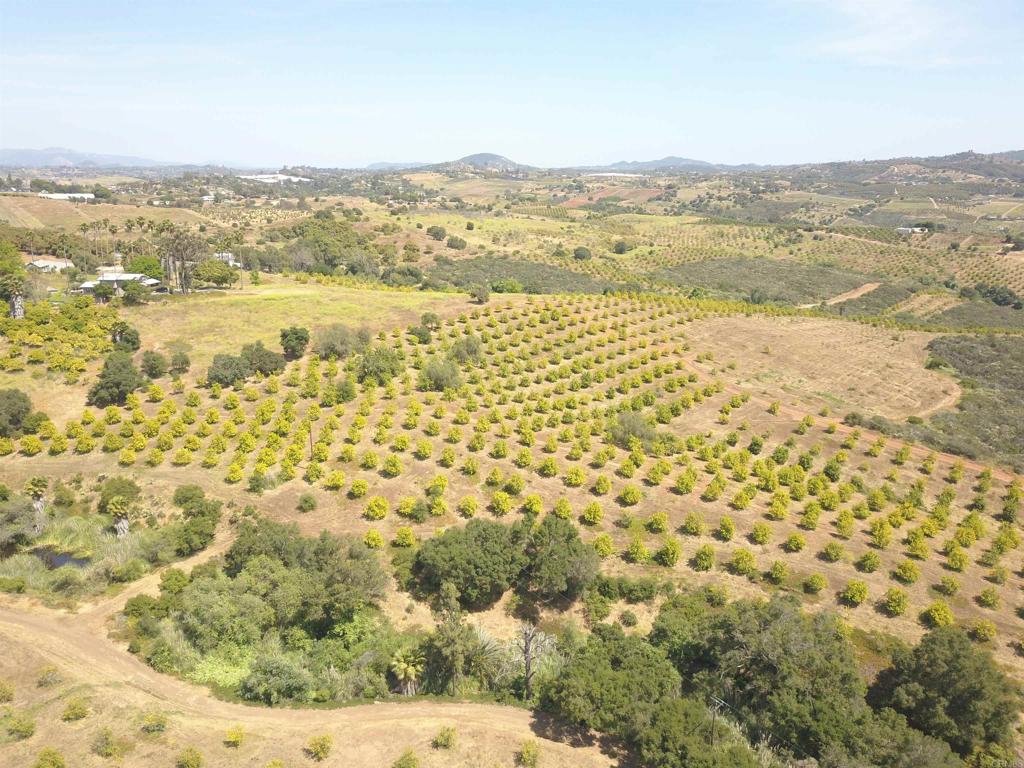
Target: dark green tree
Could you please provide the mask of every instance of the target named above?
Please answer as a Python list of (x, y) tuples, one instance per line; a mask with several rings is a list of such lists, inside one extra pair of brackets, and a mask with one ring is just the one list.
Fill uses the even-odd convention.
[(166, 358), (158, 352), (151, 350), (146, 350), (142, 355), (141, 364), (141, 368), (144, 374), (152, 379), (160, 378), (167, 374), (168, 364)]
[(908, 723), (925, 733), (946, 741), (960, 755), (967, 756), (974, 750), (990, 744), (1005, 743), (1021, 709), (1019, 692), (995, 662), (990, 651), (978, 647), (961, 628), (946, 627), (931, 630), (913, 650), (901, 650), (894, 657), (892, 666), (879, 675), (870, 692), (870, 699), (876, 706), (889, 707), (906, 716)]
[(281, 346), (284, 352), (285, 359), (290, 360), (300, 359), (304, 353), (309, 342), (310, 336), (308, 329), (296, 326), (281, 329), (280, 334), (280, 338)]
[(97, 381), (89, 391), (87, 397), (87, 404), (102, 407), (112, 405), (124, 405), (129, 394), (143, 385), (143, 377), (133, 364), (131, 354), (121, 351), (114, 351), (109, 354), (105, 360)]
[(463, 528), (453, 527), (425, 542), (417, 554), (413, 570), (421, 589), (430, 594), (439, 595), (443, 583), (448, 582), (458, 591), (461, 604), (468, 609), (481, 609), (493, 604), (513, 585), (524, 564), (523, 548), (516, 542), (511, 528), (493, 521), (474, 519)]
[(528, 592), (545, 601), (560, 599), (575, 599), (595, 578), (599, 569), (598, 557), (594, 548), (581, 540), (576, 526), (569, 520), (553, 515), (547, 515), (530, 535), (526, 548), (528, 563), (523, 574), (524, 584)]
[(11, 437), (19, 435), (24, 421), (31, 411), (31, 402), (28, 396), (18, 389), (9, 388), (0, 390), (0, 436)]

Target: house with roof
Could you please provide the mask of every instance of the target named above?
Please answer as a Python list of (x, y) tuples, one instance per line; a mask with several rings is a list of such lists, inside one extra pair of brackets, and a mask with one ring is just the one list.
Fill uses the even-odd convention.
[(100, 274), (96, 280), (83, 282), (79, 287), (80, 292), (93, 294), (99, 285), (109, 285), (113, 290), (115, 296), (122, 296), (124, 286), (133, 281), (151, 289), (156, 289), (160, 286), (161, 281), (140, 273), (132, 273), (121, 272), (117, 273), (108, 273)]
[(48, 258), (38, 258), (28, 263), (25, 268), (41, 272), (55, 273), (60, 272), (66, 269), (70, 269), (74, 267), (73, 263), (70, 259)]

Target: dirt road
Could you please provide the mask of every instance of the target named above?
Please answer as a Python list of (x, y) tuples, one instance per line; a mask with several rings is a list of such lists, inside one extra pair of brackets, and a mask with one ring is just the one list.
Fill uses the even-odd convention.
[[(871, 292), (880, 287), (881, 283), (877, 282), (870, 282), (856, 288), (834, 296), (823, 302), (825, 304), (831, 306), (840, 303), (858, 298)], [(820, 306), (820, 303), (814, 303), (798, 305), (799, 309), (808, 309)]]

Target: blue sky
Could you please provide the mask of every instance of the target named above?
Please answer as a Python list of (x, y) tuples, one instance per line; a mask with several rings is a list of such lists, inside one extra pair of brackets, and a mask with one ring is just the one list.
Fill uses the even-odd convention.
[(796, 0), (661, 2), (544, 2), (314, 1), (140, 0), (0, 0), (0, 147), (54, 146), (188, 162), (360, 166), (377, 160), (438, 161), (486, 150), (536, 165), (590, 164), (677, 155), (719, 162), (782, 163), (1024, 148), (1024, 2), (1020, 0)]

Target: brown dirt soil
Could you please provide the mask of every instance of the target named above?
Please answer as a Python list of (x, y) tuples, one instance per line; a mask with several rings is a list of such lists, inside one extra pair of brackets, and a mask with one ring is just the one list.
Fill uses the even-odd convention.
[[(833, 305), (859, 298), (871, 292), (880, 287), (881, 283), (877, 282), (870, 282), (858, 287), (832, 297), (824, 302), (827, 305)], [(800, 305), (800, 308), (812, 308), (818, 305), (812, 304)]]
[(896, 332), (829, 319), (728, 316), (697, 321), (688, 328), (687, 335), (697, 349), (713, 352), (719, 361), (736, 361), (738, 369), (748, 375), (735, 382), (745, 389), (773, 392), (778, 396), (795, 396), (812, 408), (827, 405), (841, 413), (852, 410), (899, 419), (912, 415), (922, 415), (955, 405), (960, 396), (960, 388), (949, 376), (923, 368), (927, 355), (925, 346), (933, 335), (919, 332)]

